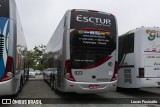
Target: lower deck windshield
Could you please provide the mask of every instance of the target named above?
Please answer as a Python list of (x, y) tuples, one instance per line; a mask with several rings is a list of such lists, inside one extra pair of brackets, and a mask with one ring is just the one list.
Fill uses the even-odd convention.
[(84, 30), (77, 30), (71, 33), (70, 43), (71, 43), (70, 47), (71, 67), (73, 69), (83, 69), (87, 68), (91, 66), (97, 65), (99, 63), (103, 62), (116, 48), (116, 41), (114, 36), (112, 36), (111, 32), (102, 31)]
[(111, 54), (111, 51), (100, 48), (92, 48), (78, 47), (74, 47), (71, 53), (71, 67), (74, 69), (83, 69), (88, 68), (88, 67), (96, 64), (100, 62), (106, 58)]

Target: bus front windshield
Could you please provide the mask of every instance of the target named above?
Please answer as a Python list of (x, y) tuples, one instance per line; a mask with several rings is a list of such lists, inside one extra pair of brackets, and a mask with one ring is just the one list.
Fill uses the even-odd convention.
[(95, 64), (103, 62), (116, 48), (116, 40), (111, 35), (112, 32), (103, 31), (95, 30), (91, 29), (93, 30), (86, 29), (88, 30), (79, 29), (81, 30), (75, 30), (75, 31), (71, 33), (70, 38), (71, 36), (70, 40), (71, 48), (70, 46), (72, 68), (79, 69), (84, 69)]
[(115, 19), (113, 15), (104, 14), (96, 12), (77, 11), (73, 11), (71, 14), (71, 24), (70, 29), (74, 29), (70, 34), (70, 47), (71, 67), (74, 69), (83, 69), (97, 66), (98, 65), (107, 60), (108, 58), (111, 54), (116, 48), (116, 33), (117, 35), (116, 28), (116, 24)]

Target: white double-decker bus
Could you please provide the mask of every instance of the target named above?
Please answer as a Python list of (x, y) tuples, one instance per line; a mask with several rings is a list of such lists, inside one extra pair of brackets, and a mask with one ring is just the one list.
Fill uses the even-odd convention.
[(128, 32), (123, 35), (119, 36), (119, 49), (118, 53), (119, 57), (118, 61), (119, 65), (118, 78), (118, 87), (125, 88), (134, 88), (153, 87), (160, 87), (160, 28), (152, 27), (142, 27)]
[(29, 62), (27, 59), (26, 54), (27, 49), (25, 40), (22, 28), (16, 6), (15, 0), (0, 0), (0, 96), (9, 95), (18, 95), (18, 92), (21, 91), (22, 87), (27, 79), (28, 78), (28, 74)]
[(58, 90), (64, 92), (90, 93), (97, 93), (104, 92), (115, 91), (117, 86), (117, 82), (116, 55), (116, 51), (117, 29), (115, 17), (111, 14), (103, 12), (88, 10), (72, 9), (74, 10), (68, 10), (65, 14), (61, 21), (50, 40), (46, 48), (45, 52), (50, 54), (52, 59), (53, 57), (53, 61), (50, 60), (50, 65), (54, 66), (51, 68), (56, 68), (57, 72), (54, 71), (51, 75), (50, 82), (51, 86), (54, 90)]

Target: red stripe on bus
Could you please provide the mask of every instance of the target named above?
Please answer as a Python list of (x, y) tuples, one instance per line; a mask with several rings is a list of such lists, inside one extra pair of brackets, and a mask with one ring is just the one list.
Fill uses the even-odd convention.
[(101, 31), (108, 31), (104, 29), (91, 28), (82, 28), (79, 30), (94, 30), (98, 31), (96, 30)]
[(159, 51), (143, 51), (146, 52), (156, 53), (160, 53)]

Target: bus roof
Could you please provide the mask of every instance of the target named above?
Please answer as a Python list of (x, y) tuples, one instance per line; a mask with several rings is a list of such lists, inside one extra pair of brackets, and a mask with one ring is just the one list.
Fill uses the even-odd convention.
[(106, 12), (99, 11), (95, 10), (81, 9), (73, 9), (70, 11), (82, 11), (91, 12), (95, 12), (103, 14), (111, 15), (115, 16), (113, 14)]
[(160, 27), (154, 27), (156, 26), (152, 27), (146, 27), (143, 26), (136, 28), (125, 33), (119, 36), (124, 36), (128, 34), (130, 34), (142, 29), (160, 29)]

